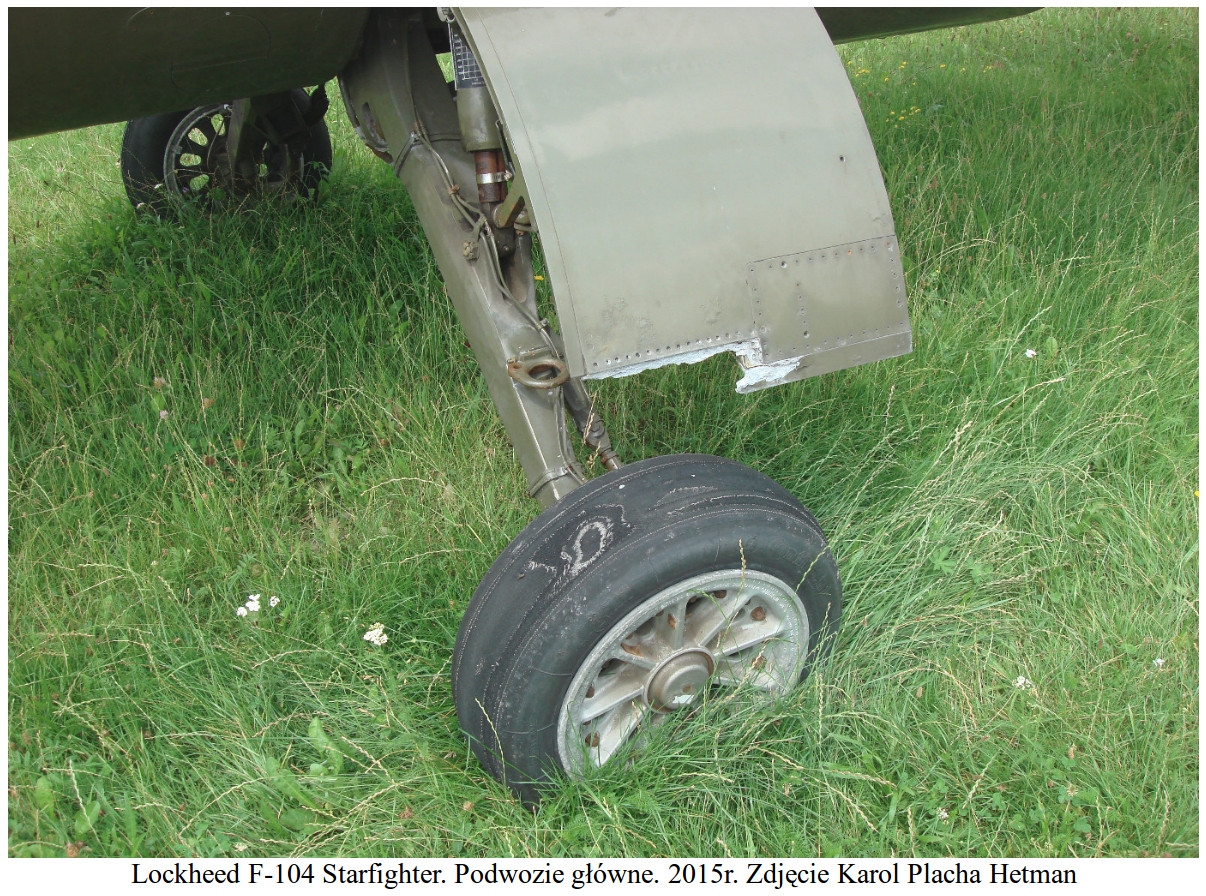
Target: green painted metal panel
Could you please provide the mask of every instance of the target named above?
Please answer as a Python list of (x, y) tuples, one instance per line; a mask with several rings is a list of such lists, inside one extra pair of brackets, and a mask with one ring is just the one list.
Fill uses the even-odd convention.
[(320, 83), (336, 75), (356, 52), (368, 17), (368, 8), (136, 7), (30, 7), (9, 10), (9, 139), (178, 110)]
[(498, 107), (544, 248), (572, 373), (590, 378), (625, 375), (664, 364), (693, 362), (723, 351), (734, 351), (747, 373), (737, 388), (744, 391), (904, 353), (911, 347), (901, 268), (892, 217), (873, 147), (844, 69), (816, 13), (808, 9), (575, 9), (458, 9)]

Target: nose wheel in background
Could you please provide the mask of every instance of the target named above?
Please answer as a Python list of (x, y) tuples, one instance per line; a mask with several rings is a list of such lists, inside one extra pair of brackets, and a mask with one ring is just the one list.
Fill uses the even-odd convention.
[(686, 711), (712, 691), (739, 689), (770, 700), (792, 690), (831, 643), (841, 612), (840, 584), (834, 558), (816, 521), (786, 490), (758, 472), (732, 461), (699, 455), (661, 457), (633, 464), (593, 480), (541, 514), (502, 553), (478, 587), (461, 627), (454, 655), (453, 684), (458, 716), (482, 765), (529, 803), (559, 770), (576, 777), (615, 758), (653, 728)]
[[(233, 201), (274, 197), (313, 197), (330, 170), (333, 155), (329, 133), (323, 120), (316, 121), (298, 146), (259, 140), (251, 153), (252, 159), (241, 176), (234, 176), (228, 149), (232, 111), (230, 103), (218, 103), (187, 110), (160, 114), (130, 121), (124, 130), (120, 157), (123, 182), (130, 200), (136, 207), (147, 206), (162, 216), (187, 205), (206, 209), (222, 195)], [(308, 109), (312, 98), (303, 90), (294, 90), (290, 96), (298, 111)]]

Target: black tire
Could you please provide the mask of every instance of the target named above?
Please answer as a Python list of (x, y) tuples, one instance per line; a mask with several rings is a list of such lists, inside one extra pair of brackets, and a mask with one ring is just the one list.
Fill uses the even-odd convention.
[[(209, 205), (218, 187), (230, 188), (215, 159), (200, 157), (200, 161), (185, 171), (179, 171), (180, 177), (169, 177), (171, 166), (169, 155), (180, 158), (182, 147), (170, 146), (179, 126), (188, 118), (201, 122), (205, 119), (229, 119), (229, 107), (218, 105), (161, 114), (129, 121), (124, 129), (120, 158), (122, 178), (129, 199), (136, 208), (146, 207), (161, 215), (169, 214), (186, 204), (203, 208)], [(300, 177), (289, 178), (289, 194), (310, 198), (316, 197), (318, 185), (329, 175), (333, 156), (329, 132), (324, 122), (320, 120), (311, 129), (309, 139), (302, 152)], [(279, 159), (283, 156), (277, 147), (265, 146), (266, 170), (262, 179), (267, 183), (282, 181)], [(306, 91), (298, 89), (291, 94), (299, 109), (306, 109), (310, 101)], [(224, 135), (223, 123), (215, 127), (219, 135)], [(215, 130), (214, 126), (206, 125), (207, 130)], [(238, 201), (246, 196), (233, 196)]]
[[(500, 555), (477, 589), (461, 625), (453, 657), (452, 681), (458, 719), (482, 765), (526, 802), (537, 802), (541, 786), (563, 770), (572, 776), (608, 760), (646, 724), (663, 719), (712, 685), (750, 682), (776, 696), (795, 686), (830, 646), (841, 616), (841, 590), (836, 563), (817, 522), (786, 490), (758, 472), (735, 462), (703, 455), (679, 455), (638, 462), (590, 482), (538, 516)], [(622, 701), (604, 713), (601, 708), (617, 697)]]

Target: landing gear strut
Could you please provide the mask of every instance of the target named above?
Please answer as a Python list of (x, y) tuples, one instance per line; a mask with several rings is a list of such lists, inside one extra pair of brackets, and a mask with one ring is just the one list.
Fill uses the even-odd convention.
[[(686, 712), (716, 688), (772, 698), (792, 689), (829, 644), (840, 615), (840, 586), (834, 559), (815, 520), (790, 494), (764, 476), (735, 462), (704, 456), (668, 456), (622, 466), (582, 381), (569, 374), (560, 339), (537, 309), (531, 259), (532, 222), (528, 222), (518, 177), (505, 186), (493, 161), (506, 156), (485, 87), (466, 81), (457, 101), (451, 97), (418, 13), (379, 13), (368, 44), (340, 78), (346, 107), (359, 134), (407, 186), (461, 322), (527, 478), (530, 493), (546, 509), (502, 553), (478, 588), (462, 624), (454, 653), (453, 684), (458, 717), (484, 767), (528, 802), (559, 772), (579, 775), (620, 755), (648, 730)], [(568, 421), (610, 472), (589, 482), (575, 454)]]

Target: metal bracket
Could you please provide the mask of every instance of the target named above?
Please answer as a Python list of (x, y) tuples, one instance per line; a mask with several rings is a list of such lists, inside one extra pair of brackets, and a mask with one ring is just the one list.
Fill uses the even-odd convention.
[(563, 359), (546, 350), (539, 350), (524, 353), (518, 358), (507, 359), (507, 372), (515, 381), (530, 388), (547, 390), (560, 386), (569, 380), (569, 371)]
[(509, 185), (507, 195), (494, 211), (494, 222), (496, 226), (502, 229), (508, 228), (517, 223), (525, 223), (519, 220), (525, 214), (527, 203), (526, 186), (521, 172), (513, 175)]

